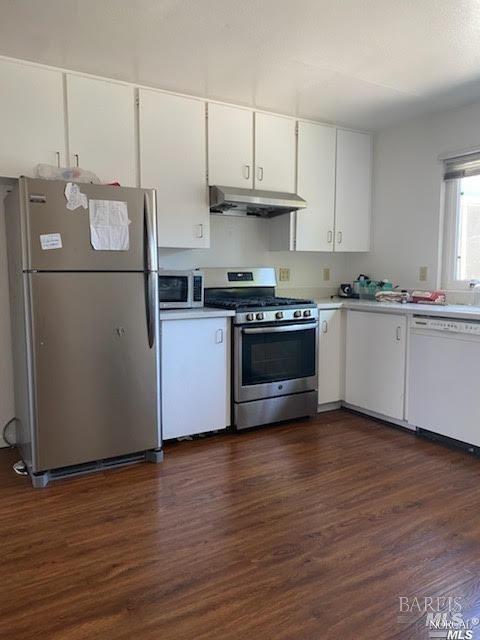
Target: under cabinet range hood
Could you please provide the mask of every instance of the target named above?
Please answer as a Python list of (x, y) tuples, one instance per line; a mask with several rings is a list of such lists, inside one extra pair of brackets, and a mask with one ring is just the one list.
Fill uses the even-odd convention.
[(307, 202), (296, 194), (261, 190), (219, 186), (210, 186), (210, 213), (237, 216), (253, 216), (270, 218), (302, 209), (307, 206)]

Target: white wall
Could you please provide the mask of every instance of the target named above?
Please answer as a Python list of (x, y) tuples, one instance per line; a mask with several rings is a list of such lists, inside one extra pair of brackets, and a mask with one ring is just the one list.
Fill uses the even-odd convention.
[[(195, 250), (160, 249), (160, 266), (166, 268), (275, 266), (291, 268), (290, 281), (279, 283), (282, 289), (289, 288), (302, 288), (337, 287), (340, 282), (351, 280), (351, 274), (348, 269), (348, 257), (344, 254), (335, 255), (327, 253), (295, 252), (286, 252), (269, 251), (269, 220), (235, 217), (211, 216), (211, 248)], [(325, 266), (330, 268), (330, 281), (322, 282), (322, 270)]]
[[(374, 138), (374, 191), (373, 250), (369, 254), (352, 256), (351, 263), (354, 272), (364, 272), (376, 278), (386, 277), (404, 287), (437, 287), (439, 252), (439, 237), (441, 213), (442, 165), (438, 160), (439, 155), (480, 145), (480, 102), (468, 106), (414, 119), (394, 128), (378, 132)], [(428, 282), (418, 282), (419, 266), (428, 266)]]
[[(13, 377), (11, 349), (10, 319), (9, 308), (8, 277), (5, 234), (5, 222), (3, 201), (4, 193), (3, 189), (0, 185), (0, 432), (5, 423), (14, 415), (13, 384), (12, 381)], [(5, 444), (0, 436), (0, 447)], [(10, 434), (15, 433), (10, 430)]]

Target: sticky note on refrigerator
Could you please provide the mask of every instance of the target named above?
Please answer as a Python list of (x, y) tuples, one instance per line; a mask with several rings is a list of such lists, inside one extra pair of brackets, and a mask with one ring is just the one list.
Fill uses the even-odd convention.
[(99, 200), (94, 200), (90, 199), (89, 204), (90, 236), (92, 247), (96, 250), (121, 251), (129, 250), (129, 224), (127, 203), (119, 201)]
[(46, 250), (57, 249), (62, 248), (62, 241), (60, 233), (52, 233), (48, 234), (40, 234), (40, 241), (42, 250)]

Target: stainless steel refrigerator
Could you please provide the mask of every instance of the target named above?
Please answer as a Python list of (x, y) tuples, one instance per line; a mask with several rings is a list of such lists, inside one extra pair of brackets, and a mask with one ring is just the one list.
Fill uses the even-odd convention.
[(80, 184), (76, 202), (64, 182), (22, 178), (5, 200), (14, 359), (15, 395), (18, 447), (35, 486), (43, 486), (52, 478), (143, 458), (154, 462), (162, 460), (161, 445), (159, 382), (159, 339), (156, 213), (155, 193), (151, 190)]

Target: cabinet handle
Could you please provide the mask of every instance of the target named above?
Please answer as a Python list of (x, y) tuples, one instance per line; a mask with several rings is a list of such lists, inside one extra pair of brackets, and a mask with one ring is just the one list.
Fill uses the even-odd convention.
[(333, 239), (333, 233), (330, 229), (327, 234), (327, 243), (332, 243)]
[(326, 334), (328, 331), (328, 322), (325, 320), (323, 320), (322, 323), (322, 333)]
[(75, 161), (75, 165), (78, 169), (79, 165), (79, 154), (74, 154)]
[(203, 224), (198, 224), (197, 227), (197, 238), (202, 238), (204, 237), (203, 230)]
[(220, 344), (223, 343), (223, 329), (218, 329), (215, 334), (215, 342), (216, 344)]
[(61, 164), (61, 156), (59, 151), (55, 152), (55, 153), (57, 161), (57, 167), (60, 168)]
[(264, 173), (263, 167), (259, 166), (257, 169), (257, 177), (258, 181), (263, 181), (263, 177)]
[(342, 243), (343, 235), (341, 231), (340, 230), (337, 234), (337, 240), (338, 244), (340, 244)]
[(396, 339), (397, 341), (401, 341), (401, 328), (399, 325), (396, 329)]
[(246, 180), (249, 180), (250, 178), (250, 165), (244, 165), (244, 176)]

